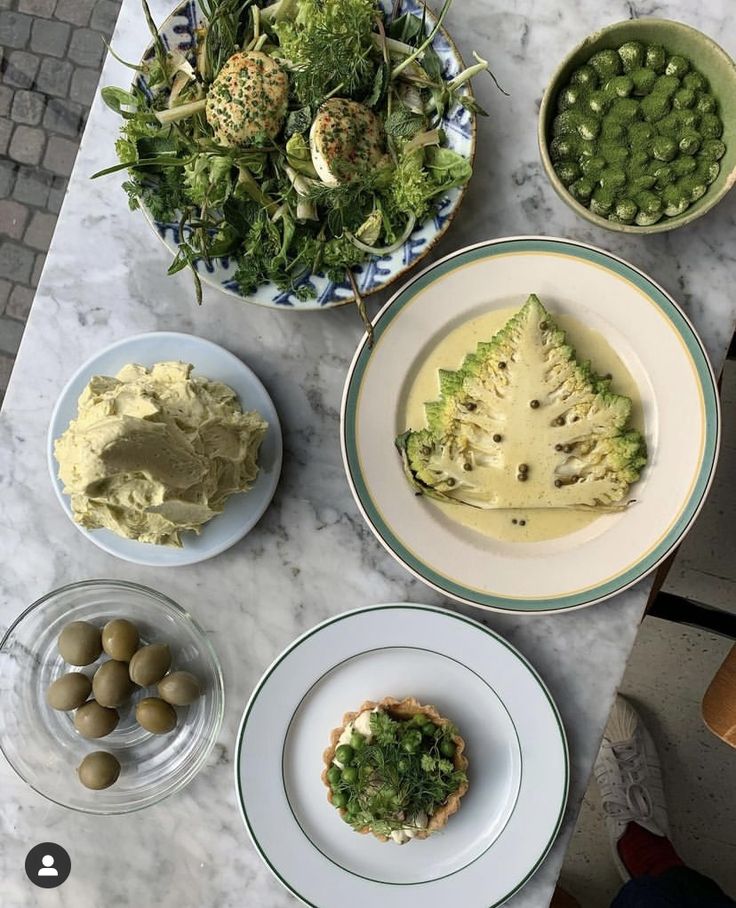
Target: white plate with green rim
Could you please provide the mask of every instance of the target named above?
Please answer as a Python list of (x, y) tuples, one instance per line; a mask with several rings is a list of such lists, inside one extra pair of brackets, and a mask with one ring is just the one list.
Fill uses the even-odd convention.
[[(390, 604), (367, 607), (331, 618), (297, 639), (271, 665), (254, 690), (241, 722), (235, 761), (235, 780), (242, 814), (254, 845), (277, 879), (304, 903), (320, 908), (399, 908), (420, 903), (424, 908), (444, 908), (448, 904), (461, 904), (465, 908), (488, 908), (502, 903), (518, 890), (541, 865), (559, 829), (568, 795), (569, 759), (563, 724), (547, 688), (527, 661), (498, 635), (472, 619), (430, 605)], [(467, 746), (469, 788), (457, 813), (433, 836), (401, 846), (356, 833), (329, 802), (322, 780), (323, 754), (333, 728), (340, 726), (344, 713), (356, 709), (367, 699), (379, 700), (387, 696), (413, 696), (455, 722)]]
[[(393, 296), (375, 319), (375, 346), (370, 350), (364, 337), (349, 371), (343, 396), (341, 436), (346, 473), (357, 504), (375, 535), (399, 562), (430, 586), (459, 601), (496, 610), (539, 613), (585, 606), (619, 593), (649, 573), (673, 551), (693, 523), (709, 489), (717, 459), (720, 431), (719, 404), (715, 379), (702, 344), (688, 318), (670, 296), (646, 274), (601, 249), (563, 239), (522, 237), (481, 243), (448, 256), (421, 272)], [(624, 511), (604, 514), (586, 526), (551, 540), (528, 542), (500, 540), (463, 527), (424, 496), (415, 496), (406, 479), (393, 441), (405, 428), (406, 400), (418, 370), (449, 331), (494, 309), (520, 308), (530, 293), (536, 293), (553, 316), (572, 317), (604, 338), (635, 384), (650, 459), (633, 491), (637, 501)]]

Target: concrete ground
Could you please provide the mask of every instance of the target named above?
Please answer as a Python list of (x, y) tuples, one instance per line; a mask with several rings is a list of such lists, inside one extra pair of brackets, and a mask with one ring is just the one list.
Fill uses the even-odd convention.
[(105, 49), (103, 38), (109, 41), (119, 12), (120, 0), (0, 0), (0, 401), (2, 400), (59, 212), (91, 102), (96, 91)]

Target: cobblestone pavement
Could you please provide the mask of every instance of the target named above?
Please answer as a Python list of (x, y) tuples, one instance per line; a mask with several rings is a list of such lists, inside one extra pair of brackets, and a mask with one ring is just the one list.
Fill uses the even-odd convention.
[(86, 119), (96, 89), (105, 49), (103, 38), (109, 41), (119, 12), (120, 0), (0, 0), (0, 396), (2, 400), (53, 232)]

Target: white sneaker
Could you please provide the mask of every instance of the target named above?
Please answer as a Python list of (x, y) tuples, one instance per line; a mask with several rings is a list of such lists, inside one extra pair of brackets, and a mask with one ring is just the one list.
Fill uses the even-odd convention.
[(615, 864), (624, 881), (629, 881), (630, 877), (616, 847), (629, 822), (634, 822), (656, 835), (669, 836), (669, 826), (662, 782), (660, 764), (654, 743), (640, 716), (625, 698), (618, 696), (608, 721), (594, 769), (595, 778), (599, 788)]

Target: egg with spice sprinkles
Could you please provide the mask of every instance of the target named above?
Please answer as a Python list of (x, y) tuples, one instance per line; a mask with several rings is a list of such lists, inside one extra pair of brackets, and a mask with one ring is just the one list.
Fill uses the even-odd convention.
[(287, 110), (289, 86), (287, 74), (279, 63), (265, 53), (254, 51), (233, 54), (224, 65), (209, 89), (206, 101), (205, 113), (219, 143), (228, 147), (246, 145), (258, 140), (275, 138), (281, 130)]
[(357, 174), (364, 173), (378, 165), (385, 158), (385, 139), (381, 122), (371, 110), (361, 103), (341, 98), (332, 98), (321, 105), (310, 130), (310, 150), (313, 165), (323, 183), (333, 186), (348, 182)]

